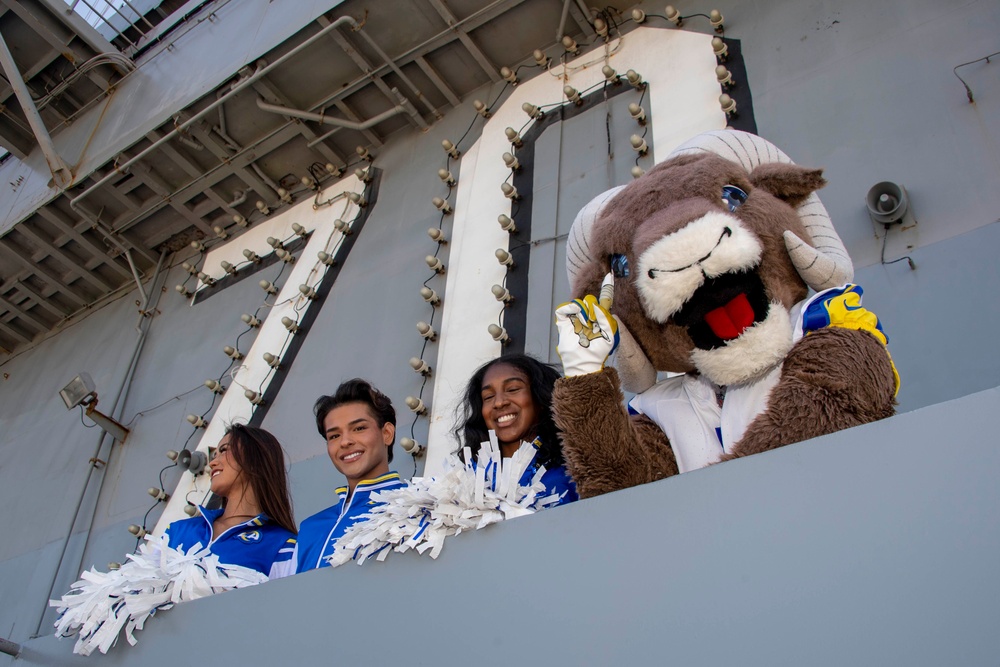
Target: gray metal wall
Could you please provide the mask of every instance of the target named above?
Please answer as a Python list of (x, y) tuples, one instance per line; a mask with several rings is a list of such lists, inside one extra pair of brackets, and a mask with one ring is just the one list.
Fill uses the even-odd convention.
[[(378, 597), (446, 586), (450, 573), (465, 572), (464, 596), (444, 590), (440, 600), (470, 600), (472, 590), (510, 590), (510, 579), (521, 579), (528, 600), (534, 578), (560, 577), (605, 599), (622, 625), (597, 626), (582, 596), (571, 605), (582, 654), (597, 662), (618, 661), (594, 646), (598, 636), (624, 637), (642, 651), (664, 631), (648, 614), (629, 615), (627, 592), (659, 580), (661, 601), (648, 597), (649, 611), (674, 620), (670, 644), (696, 650), (684, 637), (703, 637), (700, 650), (726, 652), (727, 642), (708, 640), (668, 600), (698, 601), (693, 617), (738, 646), (774, 647), (778, 633), (786, 655), (811, 661), (828, 654), (864, 662), (879, 630), (899, 615), (897, 654), (873, 653), (889, 661), (976, 662), (957, 640), (943, 661), (931, 650), (946, 633), (921, 624), (902, 642), (904, 622), (924, 608), (935, 622), (941, 610), (964, 610), (962, 635), (973, 652), (981, 624), (991, 617), (973, 575), (995, 575), (996, 537), (978, 475), (998, 471), (988, 450), (968, 452), (969, 467), (948, 467), (937, 452), (987, 442), (991, 431), (968, 425), (997, 407), (993, 392), (960, 404), (983, 412), (952, 407), (901, 417), (906, 426), (874, 425), (865, 431), (868, 444), (893, 454), (868, 467), (861, 450), (851, 465), (827, 448), (804, 447), (570, 507), (456, 543), (436, 566), (417, 561), (337, 572), (336, 590), (322, 587), (323, 573), (174, 610), (151, 625), (144, 642), (152, 648), (183, 627), (194, 642), (206, 638), (190, 630), (251, 599), (308, 612), (299, 617), (308, 641), (329, 647), (329, 603), (340, 591), (375, 590)], [(820, 194), (855, 260), (867, 302), (884, 320), (903, 382), (899, 408), (905, 412), (1000, 385), (1000, 355), (995, 354), (998, 219), (1000, 76), (997, 62), (962, 68), (978, 100), (971, 106), (951, 68), (997, 50), (1000, 10), (996, 3), (960, 1), (788, 2), (717, 2), (727, 19), (727, 36), (742, 40), (759, 130), (801, 164), (824, 166), (830, 185)], [(288, 450), (298, 519), (328, 505), (338, 480), (311, 421), (310, 403), (345, 378), (365, 375), (399, 403), (420, 386), (406, 361), (421, 349), (413, 324), (428, 314), (416, 291), (426, 276), (427, 230), (438, 218), (429, 200), (440, 188), (441, 139), (455, 140), (473, 118), (470, 108), (455, 110), (425, 133), (394, 137), (375, 161), (384, 173), (379, 203), (264, 423)], [(122, 380), (136, 334), (132, 294), (0, 365), (0, 535), (0, 636), (23, 642), (35, 634), (97, 439), (57, 397), (58, 390), (81, 369), (92, 373), (104, 400)], [(156, 446), (114, 448), (99, 497), (92, 483), (54, 588), (60, 594), (82, 567), (120, 559), (135, 545), (125, 526), (141, 521), (167, 449), (181, 446), (191, 431), (183, 415), (203, 412), (211, 398), (202, 388), (136, 419), (132, 428), (155, 437)], [(263, 294), (250, 279), (193, 308), (170, 290), (183, 273), (172, 269), (125, 405), (125, 419), (201, 384), (227, 366), (221, 348), (244, 330), (238, 315), (254, 310)], [(870, 185), (887, 178), (907, 186), (918, 227), (890, 231), (886, 254), (892, 260), (910, 251), (919, 268), (878, 265), (881, 244), (861, 204)], [(459, 635), (455, 656), (475, 631), (495, 625), (469, 621), (473, 605), (458, 612), (442, 603)], [(522, 569), (496, 581), (469, 583), (485, 576), (479, 562), (493, 553), (497, 567), (522, 555)], [(588, 539), (578, 550), (556, 551), (604, 520), (616, 527), (610, 544)], [(721, 532), (699, 545), (701, 525), (758, 526), (733, 541)], [(630, 513), (632, 501), (682, 503), (683, 513)], [(668, 554), (633, 547), (650, 529), (658, 540), (668, 538), (665, 521), (685, 539), (658, 543)], [(415, 611), (397, 646), (417, 650), (417, 631), (430, 615)], [(495, 631), (487, 641), (521, 656), (526, 642)], [(918, 520), (930, 520), (924, 542), (896, 526)], [(533, 623), (531, 649), (551, 650), (540, 621)], [(924, 550), (932, 543), (939, 548), (907, 572), (912, 546)], [(959, 521), (948, 521), (942, 503), (958, 512), (955, 496), (971, 500)], [(529, 321), (552, 317), (543, 298), (532, 300)], [(638, 551), (649, 574), (615, 558)], [(681, 573), (658, 580), (658, 567), (676, 559)], [(947, 425), (965, 431), (937, 433), (943, 445), (918, 435)], [(544, 612), (557, 618), (566, 608), (556, 592)], [(398, 450), (398, 470), (408, 476), (414, 464)], [(747, 553), (759, 567), (727, 569)], [(706, 11), (709, 6), (679, 1), (682, 13)], [(771, 617), (783, 623), (746, 626), (744, 619)], [(562, 142), (588, 139), (568, 124)], [(622, 576), (597, 586), (593, 572)], [(840, 602), (835, 617), (824, 606), (831, 595)], [(343, 636), (382, 629), (369, 622)], [(848, 433), (834, 438), (846, 447), (860, 437)], [(926, 447), (924, 457), (904, 456), (911, 446)], [(838, 486), (848, 473), (857, 497)], [(702, 557), (726, 567), (697, 569)], [(608, 186), (594, 171), (594, 192)], [(44, 650), (69, 655), (67, 643)], [(172, 489), (177, 472), (166, 471), (166, 487)], [(418, 421), (415, 436), (424, 439), (427, 425)], [(775, 561), (772, 542), (787, 546)], [(856, 630), (841, 642), (842, 623)], [(760, 523), (743, 523), (756, 507)], [(696, 594), (707, 587), (715, 604)], [(832, 512), (843, 501), (850, 511)]]
[[(149, 620), (136, 648), (122, 644), (95, 662), (117, 665), (165, 665), (194, 656), (211, 656), (212, 664), (499, 665), (521, 662), (543, 665), (683, 664), (688, 665), (995, 665), (1000, 643), (994, 626), (1000, 610), (1000, 530), (994, 515), (1000, 499), (1000, 451), (994, 445), (994, 410), (1000, 409), (1000, 390), (995, 389), (805, 443), (555, 509), (450, 539), (437, 561), (412, 553), (390, 555), (387, 561), (316, 571), (176, 607)], [(27, 645), (23, 664), (85, 664), (85, 659), (68, 660), (72, 641), (46, 637)]]

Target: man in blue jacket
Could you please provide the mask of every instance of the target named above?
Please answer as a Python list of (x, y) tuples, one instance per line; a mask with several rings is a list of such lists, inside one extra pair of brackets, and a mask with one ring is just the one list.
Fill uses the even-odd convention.
[(294, 557), (290, 562), (295, 564), (295, 571), (300, 572), (330, 566), (325, 559), (333, 553), (334, 544), (363, 514), (368, 513), (377, 502), (370, 499), (373, 493), (397, 488), (405, 485), (396, 472), (390, 471), (389, 464), (392, 460), (396, 417), (391, 400), (364, 380), (358, 378), (342, 383), (332, 396), (321, 396), (314, 405), (317, 428), (326, 441), (328, 454), (336, 469), (347, 478), (347, 486), (336, 489), (339, 499), (338, 503), (305, 519), (300, 526)]

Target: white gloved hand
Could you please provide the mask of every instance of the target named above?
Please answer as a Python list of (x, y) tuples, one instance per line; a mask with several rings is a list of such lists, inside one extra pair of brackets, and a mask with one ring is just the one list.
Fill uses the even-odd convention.
[(601, 371), (610, 355), (618, 345), (619, 338), (617, 321), (598, 301), (593, 295), (588, 295), (582, 299), (577, 299), (560, 305), (555, 312), (555, 319), (558, 332), (557, 351), (562, 361), (565, 377), (573, 377)]

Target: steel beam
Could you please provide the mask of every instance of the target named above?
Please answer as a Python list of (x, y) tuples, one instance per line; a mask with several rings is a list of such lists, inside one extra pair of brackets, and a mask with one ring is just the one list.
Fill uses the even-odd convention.
[(38, 144), (44, 155), (54, 181), (60, 187), (65, 187), (72, 183), (73, 177), (71, 170), (58, 154), (53, 143), (16, 65), (4, 39), (0, 34), (0, 62), (27, 118)]

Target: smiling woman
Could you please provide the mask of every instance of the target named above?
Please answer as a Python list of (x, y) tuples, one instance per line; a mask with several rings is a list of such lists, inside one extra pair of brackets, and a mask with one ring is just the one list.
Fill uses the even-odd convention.
[(276, 438), (265, 430), (235, 423), (228, 427), (210, 464), (212, 493), (224, 499), (223, 508), (213, 510), (198, 506), (199, 516), (171, 523), (166, 532), (170, 547), (186, 551), (197, 544), (207, 547), (223, 563), (245, 566), (275, 579), (288, 573), (283, 564), (292, 558), (295, 542), (295, 525), (288, 489), (282, 448)]
[(571, 502), (578, 498), (574, 484), (565, 470), (558, 432), (551, 411), (551, 401), (555, 380), (562, 376), (554, 368), (530, 356), (522, 354), (510, 354), (493, 360), (479, 368), (470, 379), (465, 391), (465, 400), (461, 408), (462, 414), (455, 434), (464, 447), (469, 448), (474, 461), (482, 443), (488, 440), (490, 430), (495, 433), (504, 459), (511, 457), (524, 442), (532, 443), (537, 450), (534, 462), (525, 472), (521, 480), (522, 485), (529, 482), (539, 467), (544, 466), (546, 470), (541, 479), (548, 493), (563, 494), (559, 504)]

